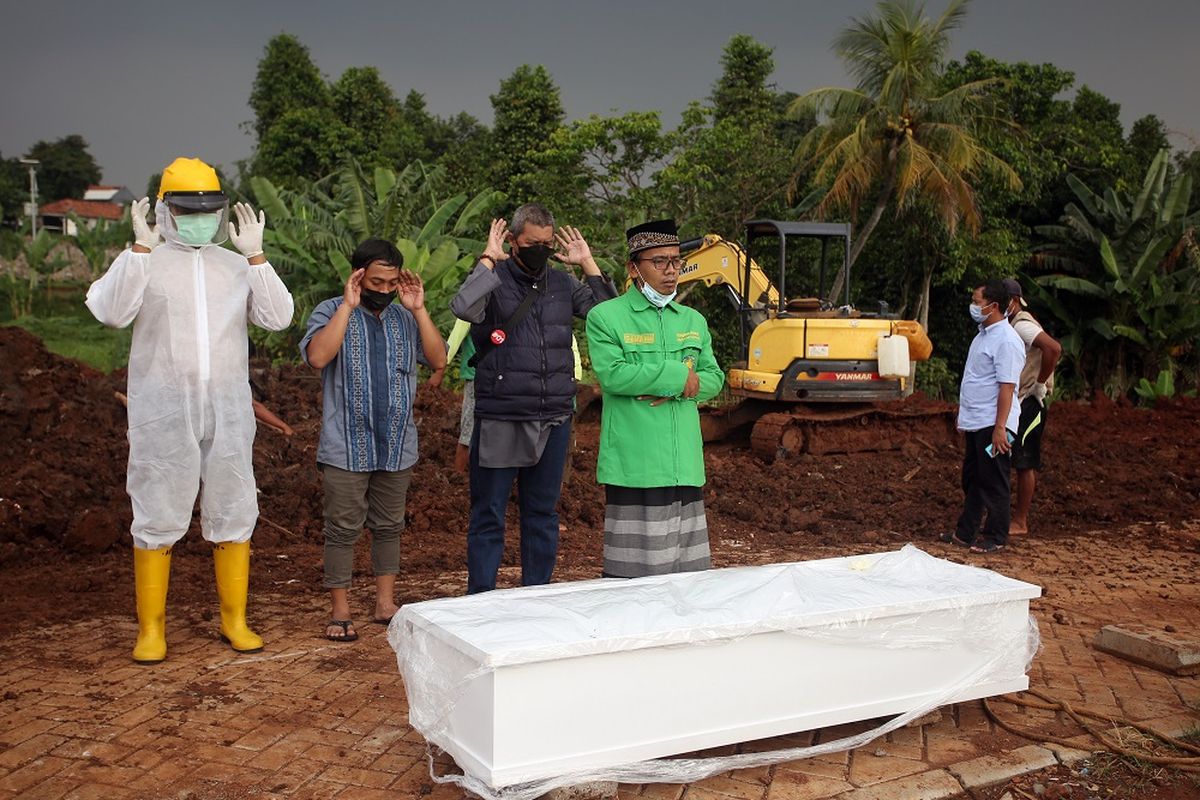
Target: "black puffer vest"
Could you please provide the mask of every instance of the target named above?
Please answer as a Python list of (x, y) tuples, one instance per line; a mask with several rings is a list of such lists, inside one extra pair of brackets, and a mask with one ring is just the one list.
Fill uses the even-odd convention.
[[(497, 263), (494, 270), (501, 284), (491, 293), (483, 323), (472, 325), (471, 335), (477, 351), (494, 350), (478, 362), (475, 375), (476, 417), (507, 420), (546, 420), (571, 415), (576, 391), (572, 345), (573, 297), (574, 282), (567, 274), (548, 267), (535, 281), (509, 258)], [(536, 282), (542, 294), (514, 330), (506, 330), (505, 342), (493, 349), (488, 343), (490, 334), (512, 317), (526, 294)]]

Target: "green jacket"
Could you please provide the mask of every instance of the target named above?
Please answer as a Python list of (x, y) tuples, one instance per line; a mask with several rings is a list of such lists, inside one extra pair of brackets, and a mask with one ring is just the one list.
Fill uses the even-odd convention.
[[(698, 404), (714, 397), (723, 386), (724, 376), (713, 355), (711, 338), (706, 321), (699, 312), (673, 302), (660, 311), (634, 286), (623, 295), (597, 305), (588, 315), (586, 328), (591, 362), (603, 392), (602, 428), (596, 480), (602, 484), (632, 487), (701, 486), (706, 482)], [(690, 364), (700, 378), (700, 391), (696, 398), (681, 398)], [(636, 397), (645, 395), (673, 397), (658, 407)]]

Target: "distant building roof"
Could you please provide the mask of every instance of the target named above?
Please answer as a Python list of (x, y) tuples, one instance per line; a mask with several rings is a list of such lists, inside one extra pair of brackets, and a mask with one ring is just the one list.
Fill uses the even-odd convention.
[(41, 206), (40, 211), (41, 215), (48, 215), (65, 216), (72, 212), (83, 219), (105, 219), (118, 220), (122, 218), (124, 211), (123, 207), (106, 201), (70, 199), (63, 199)]
[(123, 186), (95, 185), (89, 185), (86, 190), (83, 199), (87, 200), (106, 201), (113, 202), (118, 195), (131, 196), (131, 194), (127, 188)]

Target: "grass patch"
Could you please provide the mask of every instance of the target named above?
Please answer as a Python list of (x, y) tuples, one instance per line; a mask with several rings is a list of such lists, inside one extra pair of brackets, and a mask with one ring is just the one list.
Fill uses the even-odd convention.
[(45, 317), (29, 316), (2, 324), (21, 327), (41, 339), (49, 351), (58, 355), (77, 360), (106, 373), (127, 366), (132, 335), (132, 328), (116, 329), (108, 328), (90, 317), (70, 316), (55, 316)]

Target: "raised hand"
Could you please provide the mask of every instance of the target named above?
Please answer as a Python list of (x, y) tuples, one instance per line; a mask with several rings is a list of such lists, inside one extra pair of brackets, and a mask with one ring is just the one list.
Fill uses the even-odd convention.
[(507, 228), (507, 222), (503, 219), (492, 219), (488, 239), (483, 254), (493, 260), (483, 262), (489, 269), (494, 267), (494, 263), (505, 258), (505, 253), (503, 249), (503, 245)]
[(425, 299), (423, 283), (418, 275), (410, 270), (405, 269), (400, 272), (400, 281), (398, 287), (398, 292), (401, 305), (411, 312), (415, 312), (423, 308)]
[(359, 306), (361, 302), (361, 284), (366, 272), (364, 269), (353, 270), (344, 287), (343, 299), (344, 305), (353, 310)]
[(564, 263), (574, 265), (583, 265), (586, 261), (591, 261), (592, 257), (589, 246), (579, 230), (570, 226), (563, 226), (554, 234), (558, 247), (557, 257)]
[(263, 238), (265, 227), (265, 212), (260, 210), (256, 216), (252, 206), (247, 203), (237, 203), (233, 208), (237, 221), (236, 228), (233, 220), (229, 224), (229, 237), (237, 249), (248, 259), (263, 254)]
[(144, 197), (131, 205), (131, 219), (136, 245), (144, 248), (148, 251), (153, 249), (160, 243), (161, 239), (156, 227), (148, 224), (147, 215), (150, 205), (148, 197)]

